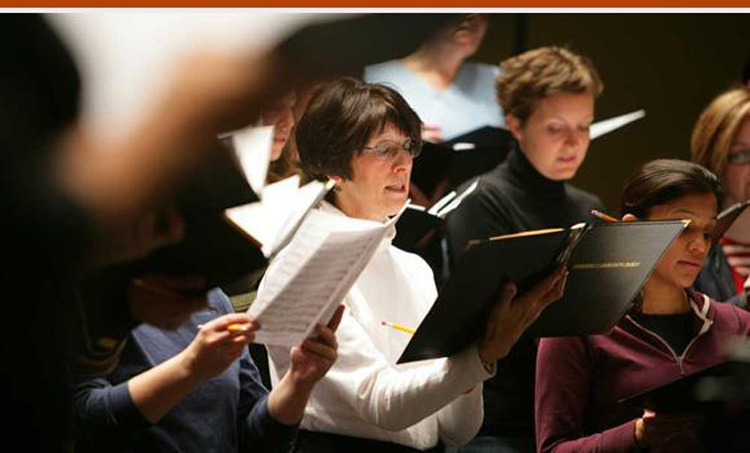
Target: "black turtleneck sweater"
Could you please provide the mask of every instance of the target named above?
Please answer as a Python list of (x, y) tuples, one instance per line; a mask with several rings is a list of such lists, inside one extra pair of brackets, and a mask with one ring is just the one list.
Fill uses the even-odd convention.
[[(603, 206), (599, 198), (564, 182), (553, 181), (543, 176), (535, 169), (522, 152), (515, 150), (509, 154), (507, 159), (492, 171), (478, 177), (478, 186), (446, 220), (447, 238), (451, 263), (456, 263), (469, 240), (544, 228), (567, 227), (579, 222), (590, 220), (589, 210)], [(534, 438), (534, 382), (537, 344), (534, 339), (522, 337), (506, 358), (498, 362), (497, 375), (484, 386), (485, 421), (480, 434)], [(473, 183), (476, 179), (466, 183), (457, 192)]]

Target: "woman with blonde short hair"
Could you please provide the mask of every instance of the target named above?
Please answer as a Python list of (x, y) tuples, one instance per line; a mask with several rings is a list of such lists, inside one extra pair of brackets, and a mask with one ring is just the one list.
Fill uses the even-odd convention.
[[(538, 229), (569, 226), (588, 219), (590, 209), (602, 207), (599, 198), (568, 183), (575, 175), (585, 158), (589, 143), (589, 127), (594, 117), (594, 104), (604, 85), (590, 60), (567, 49), (556, 47), (541, 47), (507, 59), (500, 64), (500, 73), (496, 81), (497, 100), (505, 113), (506, 123), (517, 143), (504, 162), (494, 169), (463, 185), (458, 193), (476, 182), (476, 188), (447, 219), (448, 250), (452, 265), (456, 265), (469, 240)], [(534, 452), (534, 422), (533, 405), (536, 344), (532, 338), (522, 338), (504, 361), (496, 376), (485, 384), (485, 420), (478, 437), (460, 451), (464, 453), (491, 451)]]

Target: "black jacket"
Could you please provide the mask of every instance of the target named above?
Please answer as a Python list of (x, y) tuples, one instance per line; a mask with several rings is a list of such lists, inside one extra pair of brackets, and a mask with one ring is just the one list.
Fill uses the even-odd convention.
[[(577, 223), (590, 220), (589, 210), (603, 206), (599, 198), (567, 183), (547, 179), (535, 169), (522, 152), (513, 149), (505, 161), (492, 171), (478, 177), (479, 182), (477, 187), (446, 220), (446, 235), (450, 262), (454, 265), (458, 262), (467, 242), (472, 239), (478, 239), (530, 230), (557, 227), (567, 227)], [(534, 385), (537, 344), (534, 339), (522, 337), (508, 356), (499, 362), (496, 376), (484, 384), (485, 421), (480, 434), (534, 438)], [(473, 183), (476, 179), (465, 184), (458, 192)]]

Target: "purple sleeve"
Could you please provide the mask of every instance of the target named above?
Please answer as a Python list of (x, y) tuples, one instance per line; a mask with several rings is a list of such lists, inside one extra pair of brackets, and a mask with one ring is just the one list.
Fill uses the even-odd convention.
[(635, 451), (634, 420), (598, 433), (586, 435), (584, 431), (585, 412), (589, 402), (590, 381), (592, 373), (592, 362), (585, 337), (546, 338), (541, 340), (537, 357), (535, 403), (537, 448), (539, 452), (596, 452), (600, 451), (615, 452)]
[(750, 311), (733, 305), (729, 305), (736, 318), (737, 322), (737, 334), (746, 337), (750, 337)]

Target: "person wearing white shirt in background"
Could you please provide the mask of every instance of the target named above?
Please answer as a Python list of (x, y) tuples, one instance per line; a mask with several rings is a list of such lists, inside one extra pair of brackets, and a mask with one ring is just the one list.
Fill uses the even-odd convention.
[(289, 93), (273, 102), (261, 115), (260, 123), (267, 126), (270, 125), (274, 126), (274, 131), (270, 159), (270, 163), (267, 176), (267, 185), (281, 180), (293, 175), (295, 172), (294, 156), (291, 156), (288, 146), (293, 130), (295, 122), (295, 117), (293, 112), (296, 101), (296, 97), (294, 93)]
[(449, 140), (485, 126), (499, 126), (504, 124), (502, 110), (495, 100), (495, 80), (498, 74), (498, 66), (465, 61), (478, 50), (487, 30), (487, 17), (477, 14), (467, 14), (436, 32), (413, 53), (402, 59), (389, 61), (366, 67), (364, 77), (367, 82), (393, 85), (423, 120), (422, 138), (427, 141), (438, 142)]
[[(345, 312), (337, 333), (339, 356), (335, 365), (314, 389), (304, 415), (296, 448), (297, 452), (376, 452), (439, 451), (443, 444), (464, 444), (475, 435), (482, 421), (482, 382), (493, 375), (496, 360), (504, 356), (521, 334), (546, 306), (561, 296), (566, 274), (563, 268), (554, 271), (532, 290), (514, 300), (515, 288), (510, 284), (503, 288), (480, 341), (451, 357), (395, 366), (396, 360), (409, 341), (407, 333), (380, 324), (386, 321), (417, 328), (438, 295), (427, 263), (417, 256), (391, 246), (392, 232), (385, 239), (344, 300)], [(308, 108), (297, 126), (296, 135), (302, 170), (307, 177), (320, 180), (334, 179), (337, 185), (320, 209), (363, 222), (382, 222), (399, 211), (406, 201), (413, 160), (421, 150), (420, 119), (397, 92), (388, 87), (344, 78), (323, 85), (315, 92)], [(289, 349), (269, 346), (272, 380), (284, 374), (289, 366)], [(267, 278), (278, 270), (271, 264)]]

